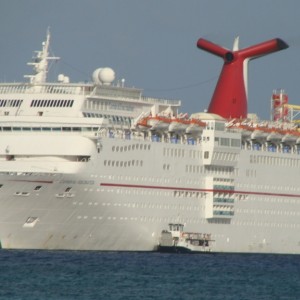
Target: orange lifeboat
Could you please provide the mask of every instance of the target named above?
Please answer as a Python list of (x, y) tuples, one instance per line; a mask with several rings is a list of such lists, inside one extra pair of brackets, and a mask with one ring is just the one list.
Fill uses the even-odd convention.
[(165, 117), (159, 116), (149, 116), (142, 119), (138, 122), (138, 126), (142, 126), (151, 130), (165, 130), (169, 127), (171, 120), (171, 119)]

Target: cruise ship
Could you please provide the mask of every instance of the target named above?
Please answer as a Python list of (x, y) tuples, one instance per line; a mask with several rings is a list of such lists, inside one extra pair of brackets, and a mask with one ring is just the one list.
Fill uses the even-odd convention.
[(300, 254), (300, 134), (295, 124), (286, 119), (286, 95), (281, 89), (273, 94), (274, 119), (266, 121), (247, 111), (247, 65), (250, 60), (287, 48), (287, 44), (281, 39), (275, 39), (240, 50), (237, 38), (231, 51), (205, 39), (198, 39), (197, 47), (223, 59), (224, 65), (208, 108), (206, 112), (198, 112), (188, 115), (180, 111), (181, 101), (146, 97), (141, 89), (125, 86), (124, 80), (116, 80), (115, 72), (109, 67), (98, 68), (91, 75), (91, 81), (87, 83), (71, 83), (68, 76), (60, 74), (55, 82), (47, 82), (48, 64), (60, 58), (49, 55), (50, 34), (49, 30), (40, 51), (36, 51), (32, 63), (33, 72), (23, 83), (0, 83), (0, 240), (2, 249), (47, 249), (125, 251), (156, 251), (161, 233), (170, 224), (183, 224), (188, 232), (205, 232), (213, 239), (212, 252), (279, 253)]

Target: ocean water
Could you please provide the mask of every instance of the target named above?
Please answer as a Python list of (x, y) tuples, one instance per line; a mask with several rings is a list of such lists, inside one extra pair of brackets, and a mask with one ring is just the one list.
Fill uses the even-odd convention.
[(0, 250), (0, 299), (131, 299), (294, 299), (300, 299), (300, 255), (270, 255), (248, 254), (171, 254), (151, 253), (68, 251), (32, 251)]

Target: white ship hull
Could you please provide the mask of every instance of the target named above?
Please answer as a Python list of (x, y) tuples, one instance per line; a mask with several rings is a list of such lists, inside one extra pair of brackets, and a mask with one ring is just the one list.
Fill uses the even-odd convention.
[[(248, 162), (253, 151), (241, 150), (240, 158), (239, 175), (230, 176), (235, 181), (234, 216), (213, 221), (205, 217), (207, 206), (207, 196), (213, 192), (206, 186), (206, 178), (211, 177), (214, 171), (204, 172), (201, 158), (187, 158), (181, 161), (169, 157), (170, 170), (162, 171), (166, 160), (163, 155), (163, 149), (167, 146), (171, 149), (181, 149), (189, 156), (190, 151), (201, 151), (201, 146), (168, 144), (137, 140), (120, 140), (109, 138), (102, 138), (103, 150), (87, 163), (80, 175), (56, 174), (1, 175), (0, 180), (3, 185), (1, 189), (0, 216), (1, 223), (0, 230), (2, 248), (39, 249), (106, 250), (139, 251), (151, 251), (156, 249), (161, 231), (171, 222), (181, 222), (186, 224), (186, 230), (210, 232), (214, 238), (213, 251), (225, 252), (299, 253), (299, 201), (300, 187), (294, 188), (298, 184), (290, 181), (293, 177), (296, 182), (298, 168), (285, 168), (290, 175), (294, 172), (294, 176), (289, 177), (289, 182), (284, 182), (283, 176), (269, 176), (269, 172), (262, 166), (255, 169), (259, 184), (251, 183), (251, 179), (240, 175), (252, 167)], [(104, 160), (108, 161), (108, 157), (111, 161), (136, 162), (134, 166), (104, 166)], [(199, 165), (199, 173), (182, 176), (188, 163)], [(110, 149), (117, 146), (129, 149), (135, 144), (135, 150), (111, 153)], [(39, 218), (33, 227), (23, 226), (28, 217)], [(274, 165), (273, 174), (283, 173), (284, 167)], [(73, 188), (71, 193), (63, 192), (69, 187)], [(43, 186), (38, 192), (33, 190), (38, 186)], [(229, 176), (218, 175), (223, 179)]]
[[(234, 122), (213, 114), (198, 113), (185, 120), (189, 127), (180, 128), (169, 125), (178, 115), (179, 101), (142, 97), (141, 90), (112, 84), (115, 75), (111, 69), (97, 69), (93, 75), (94, 82), (71, 84), (64, 75), (60, 75), (58, 83), (46, 83), (49, 38), (49, 32), (47, 39), (33, 64), (36, 74), (29, 76), (30, 83), (18, 83), (0, 84), (0, 240), (2, 249), (55, 249), (121, 251), (153, 251), (157, 249), (161, 232), (171, 223), (182, 223), (188, 232), (204, 232), (211, 235), (213, 242), (211, 247), (213, 252), (243, 252), (300, 254), (300, 174), (299, 133), (290, 129), (287, 136), (282, 129), (275, 140), (262, 135), (253, 135), (250, 125), (237, 126)], [(166, 121), (160, 126), (140, 126), (142, 119), (157, 116)]]

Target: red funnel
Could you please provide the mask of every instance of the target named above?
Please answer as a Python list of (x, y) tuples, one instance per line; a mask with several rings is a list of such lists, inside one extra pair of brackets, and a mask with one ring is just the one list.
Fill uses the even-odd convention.
[(212, 98), (208, 110), (209, 113), (214, 113), (226, 118), (247, 118), (247, 78), (245, 78), (247, 74), (247, 65), (249, 60), (263, 56), (270, 53), (288, 48), (288, 45), (280, 39), (275, 39), (268, 41), (243, 49), (236, 51), (231, 51), (211, 42), (201, 38), (197, 43), (198, 48), (202, 49), (223, 58), (224, 64)]

